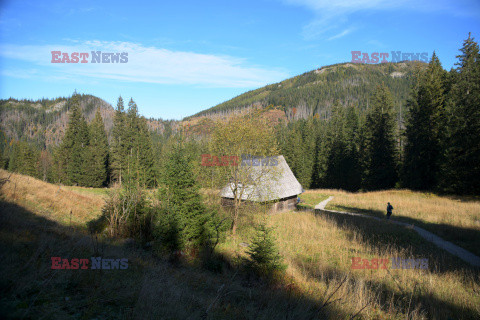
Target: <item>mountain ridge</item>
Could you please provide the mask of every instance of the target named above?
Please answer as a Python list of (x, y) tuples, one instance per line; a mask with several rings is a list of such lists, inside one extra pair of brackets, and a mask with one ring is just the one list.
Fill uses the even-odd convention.
[[(346, 62), (325, 66), (257, 89), (251, 90), (219, 104), (183, 119), (188, 120), (203, 116), (212, 117), (218, 114), (224, 114), (234, 110), (267, 106), (272, 105), (283, 110), (289, 119), (304, 118), (317, 114), (321, 117), (327, 118), (333, 102), (337, 101), (343, 105), (356, 104), (362, 109), (366, 109), (371, 95), (376, 86), (371, 84), (384, 82), (392, 92), (396, 106), (401, 107), (407, 98), (411, 87), (413, 76), (418, 70), (427, 66), (425, 62), (415, 61), (401, 61), (403, 62), (376, 64), (362, 64)], [(295, 116), (291, 114), (292, 108), (296, 108)]]
[[(34, 143), (43, 148), (58, 145), (61, 141), (64, 135), (68, 121), (68, 113), (70, 106), (70, 97), (59, 97), (54, 99), (22, 100), (11, 98), (4, 100), (0, 100), (0, 129), (8, 140), (26, 140)], [(102, 116), (107, 134), (110, 137), (115, 111), (112, 105), (100, 98), (89, 94), (81, 94), (79, 101), (81, 110), (88, 124), (92, 121), (98, 108)], [(148, 118), (147, 121), (150, 131), (156, 131), (162, 133), (165, 129), (165, 125), (173, 121), (168, 120)]]
[[(414, 74), (427, 65), (422, 62), (415, 61), (411, 62), (384, 63), (375, 65), (367, 64), (340, 63), (326, 66), (259, 88), (246, 92), (231, 99), (178, 121), (146, 118), (150, 131), (162, 134), (166, 130), (173, 132), (181, 130), (189, 134), (203, 136), (209, 132), (215, 120), (221, 119), (234, 113), (242, 113), (250, 109), (259, 109), (258, 114), (267, 118), (272, 123), (286, 122), (318, 115), (321, 118), (328, 118), (333, 104), (354, 105), (362, 111), (368, 108), (370, 97), (377, 84), (384, 82), (390, 89), (394, 98), (396, 108), (400, 115), (410, 92)], [(68, 121), (69, 97), (59, 97), (54, 99), (22, 100), (12, 99), (0, 100), (0, 129), (8, 140), (26, 140), (34, 143), (43, 148), (58, 145), (62, 140)], [(104, 120), (106, 132), (109, 137), (113, 125), (114, 107), (103, 99), (89, 94), (81, 94), (80, 107), (87, 121), (92, 121), (98, 108)]]

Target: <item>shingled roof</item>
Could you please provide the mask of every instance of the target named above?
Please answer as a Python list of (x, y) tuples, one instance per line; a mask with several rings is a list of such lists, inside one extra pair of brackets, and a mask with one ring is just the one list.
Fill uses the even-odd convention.
[[(261, 202), (282, 199), (297, 195), (303, 193), (304, 190), (292, 172), (283, 156), (281, 155), (277, 157), (278, 161), (278, 165), (274, 166), (250, 166), (246, 168), (239, 166), (239, 170), (248, 170), (250, 177), (249, 181), (256, 181), (253, 183), (246, 183), (244, 187), (240, 183), (239, 188), (245, 187), (242, 196), (242, 200)], [(230, 183), (223, 188), (220, 195), (225, 198), (234, 198), (233, 192), (234, 184)]]

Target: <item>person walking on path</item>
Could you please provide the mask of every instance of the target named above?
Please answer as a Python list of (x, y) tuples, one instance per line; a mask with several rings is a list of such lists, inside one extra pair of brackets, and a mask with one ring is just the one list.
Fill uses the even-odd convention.
[(388, 202), (387, 209), (387, 219), (390, 219), (390, 217), (392, 214), (393, 206), (389, 203), (391, 202)]

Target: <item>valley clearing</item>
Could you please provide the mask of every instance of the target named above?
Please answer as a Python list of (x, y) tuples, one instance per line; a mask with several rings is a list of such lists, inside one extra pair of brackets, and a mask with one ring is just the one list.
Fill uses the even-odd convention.
[[(224, 266), (220, 272), (206, 271), (196, 257), (188, 257), (178, 265), (169, 262), (150, 248), (100, 234), (89, 234), (86, 223), (100, 216), (107, 190), (57, 186), (36, 179), (0, 170), (0, 179), (10, 178), (0, 189), (0, 248), (1, 255), (0, 314), (6, 318), (103, 319), (373, 319), (478, 319), (480, 315), (480, 287), (479, 270), (420, 237), (414, 230), (361, 217), (318, 214), (308, 211), (290, 211), (268, 216), (268, 224), (274, 227), (277, 246), (287, 267), (284, 278), (274, 286), (244, 274), (240, 266), (254, 234), (252, 224), (264, 219), (261, 212), (242, 214), (236, 236), (229, 234), (217, 245), (217, 252), (223, 256)], [(353, 194), (334, 190), (311, 190), (301, 196), (307, 206), (313, 207), (330, 196), (335, 198), (326, 205), (329, 209), (381, 216), (388, 200), (396, 207), (392, 218), (417, 225), (468, 250), (478, 244), (480, 201), (476, 199), (454, 199), (402, 190)], [(128, 259), (128, 270), (51, 270), (51, 256), (69, 258), (89, 258), (93, 256)], [(353, 257), (384, 259), (399, 258), (428, 259), (428, 269), (351, 269)]]

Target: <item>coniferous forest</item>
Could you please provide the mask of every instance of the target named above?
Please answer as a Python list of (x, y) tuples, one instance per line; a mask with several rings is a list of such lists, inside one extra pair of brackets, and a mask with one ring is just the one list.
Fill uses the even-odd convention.
[[(336, 65), (325, 81), (288, 94), (303, 78), (293, 78), (291, 88), (276, 92), (271, 85), (224, 103), (213, 109), (225, 112), (249, 105), (262, 117), (262, 110), (279, 110), (285, 113), (285, 121), (271, 122), (280, 151), (304, 188), (336, 188), (350, 191), (401, 188), (467, 195), (480, 193), (480, 59), (478, 43), (470, 35), (460, 49), (455, 67), (448, 71), (444, 70), (436, 54), (432, 54), (429, 64), (416, 63), (406, 85), (405, 79), (398, 85), (391, 76), (388, 81), (364, 83), (347, 92), (331, 87), (330, 81), (360, 72), (354, 66)], [(139, 108), (132, 98), (126, 103), (121, 96), (107, 124), (99, 109), (89, 102), (85, 108), (80, 107), (86, 96), (75, 93), (62, 105), (68, 116), (63, 136), (46, 144), (45, 126), (42, 130), (31, 129), (52, 122), (55, 117), (62, 117), (58, 111), (35, 113), (26, 100), (13, 106), (5, 100), (1, 102), (2, 126), (0, 133), (1, 167), (6, 169), (56, 183), (89, 187), (105, 187), (123, 183), (127, 177), (135, 179), (141, 187), (152, 188), (159, 186), (168, 174), (169, 159), (181, 152), (191, 160), (194, 169), (200, 165), (200, 155), (208, 152), (209, 129), (200, 133), (188, 133), (181, 122), (146, 119), (140, 115)], [(7, 114), (11, 117), (12, 112), (31, 114), (30, 123), (7, 122)], [(259, 103), (253, 98), (263, 90), (273, 93)], [(59, 101), (41, 100), (36, 103), (46, 108)], [(178, 151), (174, 145), (181, 140), (185, 142), (184, 150)], [(329, 99), (328, 109), (321, 109), (318, 102)], [(199, 178), (200, 187), (207, 183)]]

